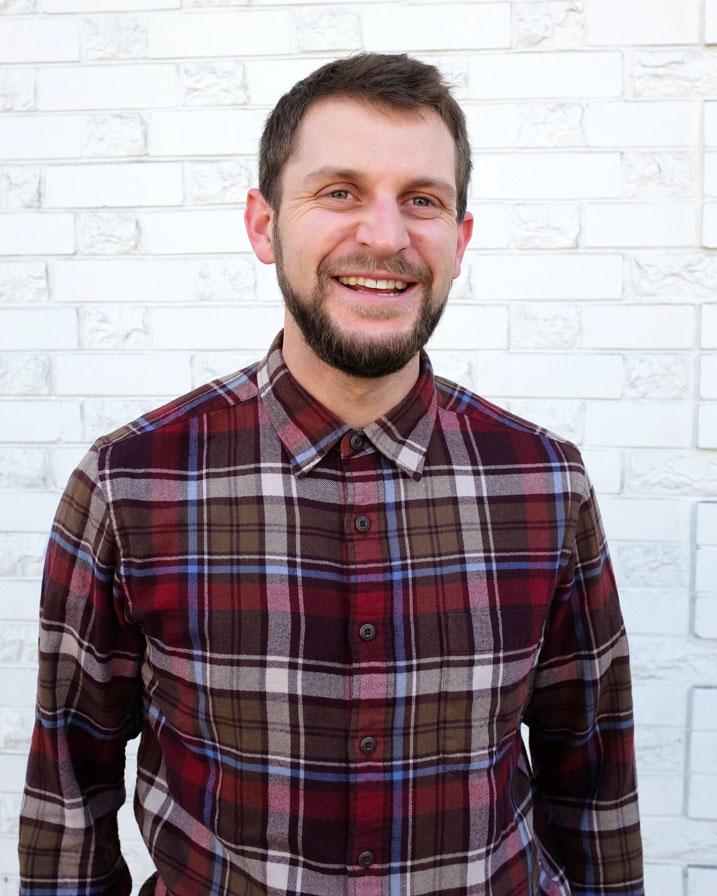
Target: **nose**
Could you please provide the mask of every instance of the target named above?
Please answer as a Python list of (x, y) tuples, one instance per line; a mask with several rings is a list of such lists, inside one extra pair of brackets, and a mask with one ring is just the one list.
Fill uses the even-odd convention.
[(411, 243), (404, 217), (394, 197), (378, 198), (367, 207), (362, 217), (356, 233), (357, 241), (378, 256), (388, 256), (393, 255), (406, 248)]

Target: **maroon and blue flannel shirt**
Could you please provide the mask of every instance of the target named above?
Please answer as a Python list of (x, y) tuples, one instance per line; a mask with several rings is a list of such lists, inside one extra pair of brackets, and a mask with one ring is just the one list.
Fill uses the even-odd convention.
[[(425, 354), (415, 388), (392, 412), (356, 433), (309, 396), (287, 371), (278, 337), (263, 362), (189, 394), (97, 441), (69, 481), (52, 528), (43, 584), (38, 708), (21, 821), (21, 871), (23, 896), (125, 896), (132, 886), (117, 837), (116, 812), (125, 799), (123, 777), (125, 741), (141, 734), (134, 811), (161, 878), (156, 892), (187, 896), (635, 896), (643, 894), (627, 643), (598, 507), (576, 447), (434, 375)], [(521, 737), (521, 724), (529, 727), (530, 759)]]

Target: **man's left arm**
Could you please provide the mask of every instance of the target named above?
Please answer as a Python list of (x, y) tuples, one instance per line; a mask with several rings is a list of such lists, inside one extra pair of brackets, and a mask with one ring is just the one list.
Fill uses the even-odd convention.
[(607, 545), (592, 487), (587, 476), (570, 543), (565, 546), (566, 561), (561, 569), (540, 654), (532, 696), (524, 718), (529, 730), (537, 834), (570, 881), (572, 893), (590, 896), (643, 896), (642, 854), (637, 801), (631, 685), (627, 640)]

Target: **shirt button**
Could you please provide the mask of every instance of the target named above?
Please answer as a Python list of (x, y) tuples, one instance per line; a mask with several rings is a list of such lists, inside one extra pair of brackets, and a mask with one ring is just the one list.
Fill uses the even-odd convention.
[(358, 433), (354, 433), (350, 438), (350, 445), (353, 450), (358, 451), (362, 449), (364, 444), (362, 436)]
[(376, 630), (374, 625), (370, 623), (366, 623), (361, 626), (359, 630), (359, 634), (362, 639), (366, 641), (370, 641), (374, 638), (376, 634)]
[(373, 852), (367, 850), (361, 853), (358, 857), (358, 863), (365, 868), (370, 867), (374, 862), (375, 858)]
[(364, 533), (368, 531), (371, 527), (371, 523), (369, 519), (365, 516), (360, 516), (355, 519), (354, 525), (358, 532)]
[(367, 736), (362, 739), (360, 743), (360, 748), (363, 753), (369, 754), (375, 751), (377, 744), (376, 739), (370, 736)]

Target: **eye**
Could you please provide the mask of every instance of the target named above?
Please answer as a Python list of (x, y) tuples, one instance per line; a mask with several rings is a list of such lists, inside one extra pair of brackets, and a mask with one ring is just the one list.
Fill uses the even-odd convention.
[(433, 200), (428, 197), (424, 196), (416, 196), (411, 198), (411, 202), (414, 206), (422, 208), (429, 208), (434, 205)]
[(337, 189), (339, 190), (334, 190), (329, 193), (330, 198), (343, 199), (348, 199), (351, 195), (350, 191), (343, 189)]

